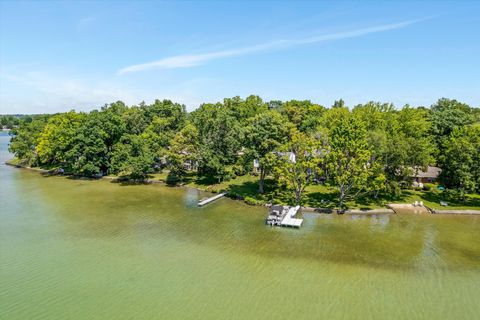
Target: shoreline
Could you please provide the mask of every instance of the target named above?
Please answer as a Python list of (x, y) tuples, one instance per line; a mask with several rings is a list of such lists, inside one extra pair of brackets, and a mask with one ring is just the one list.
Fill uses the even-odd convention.
[[(421, 211), (419, 207), (413, 207), (416, 209), (411, 209), (412, 204), (387, 204), (385, 208), (367, 209), (368, 210), (358, 209), (353, 209), (341, 210), (337, 208), (329, 208), (301, 207), (301, 212), (310, 212), (327, 214), (348, 215), (353, 215), (362, 214), (366, 215), (379, 214), (416, 214), (437, 215), (441, 214), (456, 215), (480, 215), (480, 210), (466, 209), (467, 210), (447, 209), (443, 210), (424, 207)], [(120, 183), (124, 182), (134, 184), (161, 184), (166, 186), (170, 186), (165, 181), (148, 179), (141, 182), (135, 182), (128, 179), (124, 179), (117, 177), (107, 176), (103, 176), (98, 178), (79, 177), (79, 179), (92, 180), (107, 180), (116, 183)], [(4, 164), (14, 167), (34, 171), (43, 174), (47, 174), (60, 176), (55, 169), (46, 169), (31, 167), (11, 162), (11, 160), (7, 160)], [(180, 187), (192, 189), (213, 194), (216, 194), (223, 191), (215, 192), (183, 184), (172, 186), (173, 187)], [(241, 201), (249, 205), (244, 199), (233, 198), (228, 196), (228, 190), (222, 190), (227, 193), (227, 197), (236, 201)], [(255, 204), (255, 206), (263, 206), (268, 207), (268, 204)], [(395, 210), (395, 208), (401, 208), (400, 213)], [(66, 174), (63, 176), (74, 176)]]

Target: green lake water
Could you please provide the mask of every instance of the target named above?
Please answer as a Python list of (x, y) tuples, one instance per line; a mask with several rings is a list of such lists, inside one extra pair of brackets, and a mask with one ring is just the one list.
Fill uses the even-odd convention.
[(154, 185), (127, 186), (105, 181), (76, 180), (63, 177), (44, 177), (38, 173), (6, 166), (8, 135), (0, 133), (0, 319), (410, 319), (478, 319), (480, 315), (480, 216), (433, 216), (409, 215), (343, 216), (306, 214), (302, 229), (271, 228), (264, 225), (266, 208), (249, 206), (229, 199), (222, 199), (203, 208), (196, 207), (197, 200), (205, 195), (195, 190)]

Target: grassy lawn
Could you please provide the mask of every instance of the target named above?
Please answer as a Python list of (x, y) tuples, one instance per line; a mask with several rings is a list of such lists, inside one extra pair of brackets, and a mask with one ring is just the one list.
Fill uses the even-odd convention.
[[(185, 179), (185, 185), (212, 192), (228, 191), (233, 198), (241, 198), (245, 199), (247, 203), (256, 204), (264, 204), (270, 202), (282, 204), (292, 204), (292, 192), (276, 187), (276, 183), (272, 178), (267, 178), (265, 182), (265, 194), (258, 194), (258, 176), (248, 175), (240, 176), (228, 181), (224, 181), (219, 183), (203, 179), (198, 179), (192, 174)], [(446, 199), (443, 193), (437, 190), (427, 191), (403, 190), (401, 196), (397, 197), (392, 197), (382, 196), (376, 199), (369, 196), (346, 202), (348, 207), (354, 209), (367, 209), (384, 208), (389, 203), (412, 203), (416, 201), (422, 201), (426, 206), (436, 209), (475, 209), (480, 210), (480, 195), (474, 194), (467, 195), (464, 202), (457, 200)], [(333, 208), (338, 207), (337, 192), (335, 188), (323, 185), (311, 185), (306, 188), (304, 204), (302, 205), (319, 208)], [(159, 179), (165, 181), (168, 173), (161, 173), (154, 175), (155, 179)], [(446, 201), (449, 207), (444, 207), (440, 205), (440, 201)]]
[[(404, 195), (403, 201), (407, 203), (412, 203), (415, 201), (423, 201), (424, 205), (431, 208), (436, 209), (447, 209), (466, 210), (471, 209), (476, 210), (480, 210), (480, 195), (476, 194), (471, 194), (467, 195), (465, 201), (446, 199), (442, 192), (436, 191), (425, 192), (425, 191), (404, 190), (405, 197)], [(448, 206), (446, 207), (440, 205), (440, 201), (444, 201), (448, 203)]]
[(165, 182), (167, 178), (168, 174), (168, 171), (163, 171), (159, 173), (150, 174), (149, 173), (148, 178), (152, 180), (156, 180)]
[[(276, 182), (271, 178), (267, 178), (265, 182), (265, 190), (264, 194), (258, 194), (258, 176), (248, 175), (240, 176), (230, 180), (218, 183), (214, 181), (203, 178), (197, 178), (194, 172), (189, 172), (185, 178), (182, 184), (188, 186), (215, 193), (227, 191), (232, 198), (244, 199), (248, 204), (263, 204), (268, 203), (289, 204), (293, 203), (293, 193), (289, 191), (276, 186)], [(402, 190), (401, 196), (397, 197), (380, 196), (376, 199), (369, 196), (346, 202), (349, 209), (370, 209), (383, 208), (390, 203), (412, 203), (416, 201), (422, 201), (425, 206), (435, 209), (480, 210), (480, 195), (476, 194), (470, 194), (466, 196), (464, 201), (458, 200), (454, 200), (446, 198), (444, 193), (435, 189), (430, 191)], [(323, 185), (308, 185), (305, 191), (304, 206), (319, 208), (334, 208), (338, 207), (337, 191), (335, 188)], [(159, 173), (150, 174), (147, 179), (166, 182), (169, 174), (170, 173), (165, 170)], [(7, 161), (14, 165), (22, 164), (15, 158)], [(447, 207), (441, 206), (439, 201), (444, 201), (448, 203)], [(119, 178), (116, 176), (110, 175), (111, 178)], [(46, 168), (41, 169), (55, 169), (52, 167)]]
[[(413, 203), (416, 201), (422, 201), (425, 206), (435, 209), (451, 209), (464, 210), (473, 209), (480, 210), (480, 195), (476, 194), (471, 194), (467, 195), (465, 201), (448, 199), (442, 192), (437, 190), (429, 191), (403, 190), (401, 196), (397, 197), (380, 196), (379, 198), (375, 199), (368, 196), (347, 202), (347, 206), (350, 208), (367, 209), (384, 208), (388, 203)], [(336, 206), (336, 190), (330, 187), (317, 185), (307, 187), (307, 194), (306, 196), (308, 205), (314, 207), (321, 207), (323, 203), (318, 203), (318, 199), (322, 199), (330, 201), (330, 205)], [(448, 203), (447, 207), (441, 206), (439, 201), (444, 201)]]

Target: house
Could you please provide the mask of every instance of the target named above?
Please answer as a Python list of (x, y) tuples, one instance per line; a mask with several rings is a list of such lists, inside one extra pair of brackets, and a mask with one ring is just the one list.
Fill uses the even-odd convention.
[[(280, 157), (285, 157), (289, 159), (287, 160), (295, 164), (296, 160), (296, 155), (292, 152), (282, 152), (274, 151), (271, 153), (275, 154)], [(251, 172), (258, 174), (260, 171), (260, 163), (259, 159), (254, 159), (253, 162), (253, 171)]]
[(415, 169), (412, 177), (413, 177), (417, 183), (432, 183), (436, 182), (442, 170), (438, 167), (428, 166), (426, 171), (421, 170), (418, 167), (416, 171)]
[(253, 162), (253, 173), (258, 174), (260, 171), (260, 164), (259, 159), (254, 159)]
[(277, 156), (284, 157), (288, 158), (289, 161), (293, 163), (297, 162), (296, 161), (296, 157), (295, 153), (291, 152), (282, 152), (274, 151), (273, 153), (277, 155)]
[(198, 162), (193, 160), (186, 160), (183, 164), (184, 169), (188, 171), (198, 170)]

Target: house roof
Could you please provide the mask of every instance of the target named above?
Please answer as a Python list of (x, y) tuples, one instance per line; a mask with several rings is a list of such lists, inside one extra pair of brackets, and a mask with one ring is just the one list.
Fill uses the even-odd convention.
[(438, 167), (429, 166), (426, 171), (419, 170), (417, 174), (413, 176), (420, 178), (438, 178), (438, 177), (442, 170)]

